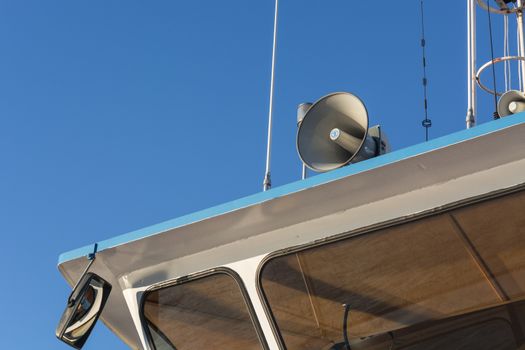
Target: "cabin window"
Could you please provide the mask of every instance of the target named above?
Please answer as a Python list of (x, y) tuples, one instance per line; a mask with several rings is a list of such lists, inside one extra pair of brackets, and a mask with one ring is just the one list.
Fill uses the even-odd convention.
[(351, 349), (403, 349), (407, 350), (450, 349), (525, 349), (525, 277), (525, 190), (401, 224), (282, 255), (269, 259), (261, 269), (260, 286), (283, 344), (289, 350), (346, 349), (343, 332), (344, 304), (348, 305), (347, 332)]
[(250, 310), (239, 284), (229, 273), (214, 273), (214, 274), (147, 292), (143, 305), (143, 315), (152, 344), (156, 350), (215, 349), (255, 349), (260, 350), (262, 346), (251, 315)]

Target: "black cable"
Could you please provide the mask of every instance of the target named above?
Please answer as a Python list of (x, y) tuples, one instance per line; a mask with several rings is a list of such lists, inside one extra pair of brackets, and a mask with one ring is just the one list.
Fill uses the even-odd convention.
[(494, 119), (499, 119), (499, 115), (497, 111), (498, 103), (497, 95), (496, 74), (494, 58), (494, 50), (493, 39), (492, 26), (491, 15), (490, 6), (487, 2), (488, 25), (489, 27), (490, 49), (491, 53), (492, 73), (493, 78), (494, 104), (495, 106)]
[(394, 349), (395, 339), (394, 334), (391, 330), (389, 333), (388, 331), (388, 334), (391, 338), (391, 343), (389, 349), (389, 350), (393, 350)]
[(350, 307), (348, 304), (344, 304), (343, 306), (345, 310), (344, 309), (343, 327), (344, 345), (345, 343), (346, 350), (351, 350), (350, 344), (349, 342), (347, 326), (348, 320), (348, 315), (350, 311)]
[(426, 70), (426, 49), (425, 30), (424, 9), (423, 4), (423, 0), (420, 1), (421, 8), (421, 23), (422, 35), (421, 42), (422, 52), (423, 74), (423, 79), (424, 101), (424, 114), (425, 118), (422, 122), (422, 125), (425, 129), (425, 140), (428, 141), (429, 137), (429, 129), (432, 125), (432, 121), (428, 117), (428, 107), (427, 88), (428, 82)]

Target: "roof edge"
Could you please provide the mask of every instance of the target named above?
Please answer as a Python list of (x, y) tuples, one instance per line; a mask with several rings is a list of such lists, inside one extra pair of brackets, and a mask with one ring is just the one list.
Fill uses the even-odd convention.
[[(442, 148), (525, 123), (525, 112), (485, 123), (470, 129), (463, 130), (422, 143), (418, 144), (345, 167), (302, 180), (297, 181), (222, 204), (215, 206), (147, 227), (98, 242), (98, 252), (148, 237), (224, 214), (268, 201), (335, 181), (353, 175), (390, 164), (425, 153)], [(84, 257), (93, 252), (93, 243), (61, 254), (58, 260), (59, 265), (69, 261)]]

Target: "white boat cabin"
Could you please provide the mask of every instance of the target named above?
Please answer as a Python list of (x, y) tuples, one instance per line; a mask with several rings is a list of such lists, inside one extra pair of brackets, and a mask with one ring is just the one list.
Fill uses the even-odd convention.
[[(164, 350), (209, 349), (248, 350), (400, 349), (409, 350), (450, 349), (525, 349), (525, 113), (520, 113), (421, 144), (400, 150), (222, 205), (97, 243), (98, 250), (89, 271), (110, 285), (112, 290), (99, 318), (132, 349)], [(82, 275), (94, 246), (90, 245), (61, 255), (58, 267), (69, 284), (74, 285)]]

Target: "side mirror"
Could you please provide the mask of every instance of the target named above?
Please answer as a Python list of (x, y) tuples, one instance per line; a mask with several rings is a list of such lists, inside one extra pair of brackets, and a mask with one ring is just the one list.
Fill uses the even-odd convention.
[(102, 311), (109, 296), (112, 287), (109, 283), (97, 275), (90, 273), (86, 273), (79, 282), (77, 286), (72, 292), (68, 299), (68, 303), (56, 329), (56, 334), (57, 338), (76, 349), (81, 349), (89, 336), (97, 321)]

